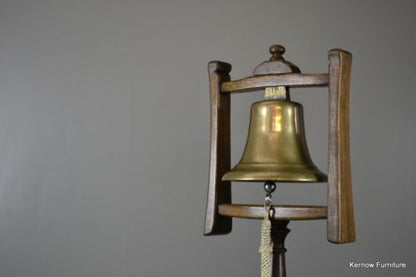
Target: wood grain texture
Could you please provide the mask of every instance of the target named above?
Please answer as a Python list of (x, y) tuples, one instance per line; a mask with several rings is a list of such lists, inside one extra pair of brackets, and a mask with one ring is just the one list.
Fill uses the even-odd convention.
[(253, 75), (264, 75), (271, 74), (290, 73), (299, 73), (301, 72), (299, 68), (293, 64), (284, 60), (280, 60), (282, 61), (266, 61), (261, 64), (254, 69)]
[[(327, 219), (327, 206), (309, 206), (305, 205), (301, 206), (289, 205), (277, 205), (273, 206), (275, 210), (274, 217), (275, 220), (304, 220)], [(256, 205), (234, 204), (223, 204), (219, 206), (219, 213), (224, 216), (241, 218), (250, 219), (257, 219), (262, 220), (264, 217), (265, 210), (263, 205)]]
[(210, 158), (209, 179), (206, 209), (204, 235), (217, 235), (231, 233), (232, 225), (232, 219), (218, 214), (218, 204), (231, 203), (231, 183), (228, 181), (222, 181), (221, 178), (226, 172), (230, 170), (230, 95), (221, 93), (221, 83), (230, 80), (229, 72), (231, 71), (231, 65), (220, 61), (211, 61), (208, 65), (209, 78), (210, 84)]
[(327, 237), (330, 242), (337, 243), (346, 243), (355, 241), (355, 231), (352, 194), (349, 133), (349, 106), (350, 78), (352, 55), (345, 51), (338, 49), (332, 49), (328, 55), (330, 63), (329, 68), (329, 156), (328, 160), (329, 164), (328, 181), (328, 206)]
[(286, 73), (288, 74), (280, 74), (264, 75), (252, 77), (249, 77), (238, 80), (227, 82), (222, 83), (221, 88), (222, 92), (250, 92), (250, 91), (262, 89), (266, 87), (280, 86), (299, 87), (306, 86), (310, 87), (315, 86), (327, 86), (329, 82), (329, 77), (327, 73), (315, 74)]

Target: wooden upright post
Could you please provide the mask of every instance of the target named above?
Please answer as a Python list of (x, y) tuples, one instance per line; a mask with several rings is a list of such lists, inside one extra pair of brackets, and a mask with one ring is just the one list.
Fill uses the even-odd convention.
[(230, 80), (229, 72), (231, 71), (231, 65), (227, 63), (218, 61), (211, 61), (208, 65), (209, 78), (210, 82), (210, 114), (211, 118), (210, 123), (210, 165), (209, 180), (206, 209), (204, 235), (218, 235), (230, 233), (232, 228), (232, 218), (223, 216), (218, 213), (218, 204), (231, 204), (231, 183), (228, 181), (222, 181), (221, 179), (224, 174), (230, 170), (230, 95), (227, 93), (221, 93), (221, 83)]

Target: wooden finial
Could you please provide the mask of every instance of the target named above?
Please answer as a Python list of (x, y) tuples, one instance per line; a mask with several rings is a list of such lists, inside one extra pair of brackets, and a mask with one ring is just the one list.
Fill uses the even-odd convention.
[(283, 56), (282, 56), (285, 52), (285, 48), (281, 45), (275, 44), (277, 45), (273, 45), (269, 48), (269, 52), (273, 55), (272, 56), (269, 60), (271, 61), (280, 60), (284, 60)]
[(254, 69), (253, 75), (281, 74), (286, 73), (301, 73), (298, 67), (290, 62), (285, 60), (282, 55), (285, 53), (285, 48), (284, 46), (277, 44), (270, 46), (269, 51), (272, 56), (268, 61), (263, 62)]

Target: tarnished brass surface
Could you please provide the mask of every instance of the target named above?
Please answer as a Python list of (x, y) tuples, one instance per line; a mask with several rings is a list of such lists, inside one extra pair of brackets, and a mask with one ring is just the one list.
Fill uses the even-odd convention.
[(289, 182), (326, 182), (327, 176), (318, 169), (313, 163), (308, 152), (304, 131), (303, 112), (302, 105), (296, 102), (284, 101), (262, 101), (253, 104), (251, 110), (251, 117), (247, 143), (242, 157), (239, 163), (230, 171), (225, 174), (222, 179), (229, 181), (266, 181)]

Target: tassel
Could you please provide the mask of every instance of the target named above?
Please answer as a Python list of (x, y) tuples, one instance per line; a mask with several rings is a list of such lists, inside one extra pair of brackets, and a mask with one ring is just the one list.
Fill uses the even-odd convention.
[(261, 231), (261, 243), (259, 249), (260, 254), (261, 252), (261, 277), (269, 277), (271, 276), (272, 268), (272, 258), (273, 246), (271, 238), (271, 222), (269, 218), (269, 208), (266, 208), (266, 214), (262, 222)]

